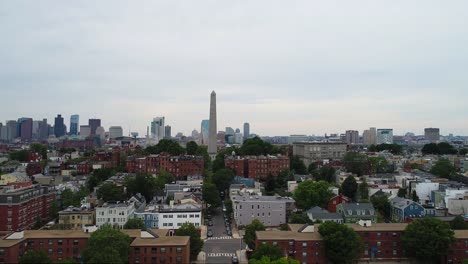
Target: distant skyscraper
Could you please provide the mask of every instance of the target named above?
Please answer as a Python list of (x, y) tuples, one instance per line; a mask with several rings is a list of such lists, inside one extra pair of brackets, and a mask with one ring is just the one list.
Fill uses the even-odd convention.
[(7, 132), (7, 141), (11, 141), (16, 138), (18, 137), (18, 135), (17, 130), (18, 132), (17, 125), (18, 127), (17, 121), (13, 120), (11, 120), (6, 122)]
[(91, 127), (88, 125), (81, 125), (80, 127), (79, 134), (80, 136), (85, 138), (90, 136), (91, 134)]
[(217, 137), (217, 141), (221, 144), (223, 145), (227, 142), (226, 141), (225, 135), (226, 137), (225, 131), (218, 131)]
[(393, 144), (393, 129), (377, 129), (377, 144)]
[(165, 117), (155, 117), (151, 123), (151, 136), (156, 139), (159, 140), (163, 139), (165, 134)]
[(367, 146), (371, 145), (375, 145), (376, 143), (376, 128), (374, 127), (372, 127), (368, 130), (364, 130), (363, 135), (363, 144)]
[(426, 128), (424, 129), (425, 135), (425, 140), (427, 140), (431, 142), (431, 143), (435, 143), (439, 141), (440, 139), (440, 129), (438, 128)]
[(55, 116), (54, 129), (54, 133), (57, 138), (64, 136), (66, 131), (65, 130), (64, 120), (62, 116), (59, 113), (56, 118)]
[(212, 158), (213, 159), (217, 152), (217, 122), (216, 101), (216, 95), (215, 91), (212, 91), (210, 99), (210, 108), (209, 129), (208, 149), (208, 153)]
[(240, 144), (240, 146), (243, 142), (243, 134), (238, 132), (236, 132), (234, 136), (234, 143), (236, 144)]
[(26, 141), (30, 141), (32, 138), (32, 131), (33, 119), (31, 118), (23, 118), (21, 122), (20, 123), (20, 134), (21, 140)]
[(5, 140), (3, 138), (4, 134), (6, 138), (6, 126), (2, 126), (4, 125), (0, 122), (0, 141), (1, 141)]
[(208, 145), (209, 129), (209, 120), (202, 120), (201, 125), (201, 133), (200, 144), (207, 145)]
[(230, 135), (234, 135), (235, 133), (234, 129), (231, 127), (226, 127), (225, 129), (225, 133), (227, 136)]
[(78, 135), (79, 121), (79, 115), (75, 114), (76, 115), (71, 115), (70, 120), (70, 135)]
[(94, 136), (95, 134), (96, 136), (96, 129), (101, 126), (101, 120), (99, 119), (89, 119), (88, 124), (88, 125), (90, 129), (90, 135)]
[(191, 134), (191, 137), (196, 140), (197, 139), (198, 139), (200, 134), (199, 133), (196, 129), (194, 129)]
[(169, 125), (167, 125), (163, 128), (165, 129), (164, 138), (169, 139), (171, 139), (171, 126)]
[(109, 129), (109, 137), (110, 139), (114, 139), (118, 137), (122, 137), (123, 135), (123, 130), (121, 126), (111, 126)]
[(49, 135), (49, 126), (47, 122), (47, 119), (44, 118), (41, 122), (40, 120), (39, 126), (38, 137), (40, 140), (47, 139)]
[(96, 128), (96, 133), (95, 135), (99, 137), (101, 140), (101, 144), (102, 143), (105, 143), (103, 142), (102, 141), (106, 140), (105, 139), (105, 129), (103, 127), (99, 126), (100, 127)]
[(354, 144), (358, 144), (359, 142), (359, 132), (355, 130), (347, 130), (345, 135), (346, 139), (345, 140), (348, 145)]
[(248, 139), (250, 136), (250, 124), (247, 122), (245, 122), (243, 126), (243, 129), (244, 139)]

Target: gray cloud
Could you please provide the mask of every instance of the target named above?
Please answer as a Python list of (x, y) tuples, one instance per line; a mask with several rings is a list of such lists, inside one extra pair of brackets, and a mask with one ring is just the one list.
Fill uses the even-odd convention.
[(468, 22), (465, 15), (468, 5), (465, 1), (351, 1), (234, 1), (89, 1), (67, 2), (47, 1), (3, 1), (0, 13), (0, 81), (1, 103), (0, 120), (26, 116), (52, 118), (57, 112), (66, 115), (80, 113), (82, 121), (92, 116), (102, 118), (105, 126), (119, 125), (143, 132), (153, 116), (164, 115), (175, 131), (189, 132), (194, 128), (199, 129), (200, 121), (208, 117), (209, 93), (216, 89), (218, 96), (218, 112), (220, 129), (226, 126), (240, 127), (244, 121), (249, 120), (253, 131), (265, 135), (284, 135), (294, 133), (321, 134), (327, 132), (341, 132), (346, 129), (364, 129), (370, 126), (393, 127), (398, 134), (410, 131), (421, 133), (424, 126), (441, 127), (443, 133), (468, 134), (466, 97), (468, 78)]

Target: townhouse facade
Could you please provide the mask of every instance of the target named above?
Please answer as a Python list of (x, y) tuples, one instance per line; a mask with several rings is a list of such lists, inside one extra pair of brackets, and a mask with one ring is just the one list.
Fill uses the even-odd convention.
[(390, 200), (391, 210), (391, 220), (398, 222), (404, 222), (410, 218), (421, 218), (426, 216), (426, 209), (421, 205), (411, 200), (399, 197), (396, 197)]
[(289, 157), (280, 155), (276, 156), (267, 156), (225, 156), (225, 167), (231, 169), (235, 172), (237, 176), (242, 176), (246, 178), (257, 179), (265, 179), (268, 175), (278, 176), (280, 172), (290, 169), (290, 162)]
[(204, 167), (204, 160), (202, 156), (192, 156), (188, 155), (182, 156), (171, 156), (167, 154), (160, 154), (156, 155), (150, 155), (146, 157), (129, 157), (126, 162), (126, 168), (129, 173), (143, 173), (158, 174), (162, 169), (174, 175), (177, 179), (181, 179), (187, 176), (192, 175), (201, 175), (203, 171)]
[(362, 220), (369, 220), (373, 223), (377, 223), (377, 217), (375, 209), (371, 203), (343, 203), (336, 206), (336, 212), (342, 214), (344, 219), (344, 223), (356, 223)]
[(99, 207), (96, 207), (96, 226), (100, 228), (102, 226), (106, 224), (111, 224), (114, 228), (123, 229), (123, 227), (128, 220), (129, 219), (134, 217), (135, 207), (134, 203), (125, 202), (121, 202), (111, 203), (108, 202)]

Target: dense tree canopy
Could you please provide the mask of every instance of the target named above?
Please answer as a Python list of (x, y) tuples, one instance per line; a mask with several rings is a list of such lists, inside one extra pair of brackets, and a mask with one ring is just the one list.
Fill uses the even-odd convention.
[(468, 223), (466, 223), (464, 218), (462, 216), (458, 215), (450, 222), (450, 225), (453, 230), (464, 230), (468, 229)]
[(107, 183), (102, 184), (97, 191), (97, 197), (105, 202), (112, 201), (120, 201), (124, 199), (123, 193), (121, 188), (110, 182), (105, 182)]
[(190, 238), (190, 251), (191, 259), (196, 259), (198, 255), (202, 249), (204, 243), (197, 228), (191, 223), (186, 223), (179, 227), (176, 231), (176, 236), (189, 236)]
[(447, 254), (449, 247), (455, 242), (454, 233), (450, 228), (449, 224), (437, 219), (431, 218), (422, 218), (414, 221), (407, 226), (401, 238), (404, 247), (408, 255), (426, 263), (437, 263), (440, 261), (440, 257)]
[(407, 192), (407, 188), (399, 188), (397, 195), (399, 197), (406, 198)]
[(198, 145), (195, 141), (191, 141), (186, 144), (186, 151), (187, 155), (196, 155), (197, 153)]
[(431, 143), (424, 145), (421, 151), (424, 154), (447, 155), (445, 154), (457, 154), (458, 152), (452, 145), (446, 142), (442, 142), (437, 144), (435, 143)]
[(21, 162), (27, 162), (28, 160), (29, 150), (20, 150), (16, 151), (11, 151), (9, 154), (9, 159), (11, 160), (15, 160)]
[(92, 233), (91, 237), (88, 240), (82, 255), (85, 263), (95, 264), (104, 263), (128, 263), (128, 257), (130, 248), (131, 238), (117, 229), (113, 229), (110, 225), (104, 225), (98, 230)]
[(298, 184), (297, 188), (293, 194), (293, 197), (296, 202), (297, 207), (306, 210), (314, 206), (319, 206), (323, 208), (327, 206), (329, 200), (333, 197), (333, 193), (329, 190), (330, 184), (324, 181), (319, 181), (315, 182), (313, 181), (307, 180)]
[(268, 256), (272, 262), (279, 259), (284, 256), (280, 248), (276, 245), (272, 245), (268, 243), (266, 243), (261, 245), (253, 251), (251, 258), (260, 260), (263, 256)]
[(131, 218), (124, 224), (123, 228), (126, 229), (140, 229), (140, 230), (145, 228), (145, 225), (142, 219), (138, 218)]
[(167, 139), (163, 139), (159, 141), (157, 145), (147, 147), (144, 151), (150, 154), (159, 154), (163, 152), (168, 153), (175, 156), (182, 155), (185, 153), (185, 149), (178, 143), (172, 140)]
[(370, 145), (368, 149), (369, 151), (378, 152), (386, 150), (387, 151), (395, 155), (399, 155), (401, 154), (403, 149), (401, 145), (395, 144), (379, 144), (377, 145)]
[(459, 149), (459, 155), (466, 156), (464, 155), (468, 154), (468, 149), (466, 148), (461, 148), (463, 149)]
[(333, 167), (329, 166), (322, 166), (319, 170), (319, 172), (314, 175), (317, 181), (325, 181), (331, 183), (336, 183), (336, 179), (335, 177), (336, 171)]
[(289, 219), (289, 223), (294, 224), (311, 224), (313, 223), (310, 219), (305, 212), (298, 212), (290, 215)]
[(127, 189), (127, 192), (132, 195), (139, 193), (143, 195), (148, 202), (152, 200), (155, 194), (158, 189), (157, 178), (149, 174), (138, 174), (135, 176), (127, 176), (124, 181), (124, 185)]
[(361, 199), (365, 199), (365, 200), (369, 198), (369, 186), (365, 178), (363, 176), (362, 183), (358, 185), (358, 190), (360, 198)]
[(172, 183), (175, 179), (173, 175), (170, 173), (164, 170), (161, 170), (157, 176), (155, 182), (157, 191), (158, 190), (162, 190), (164, 189), (166, 184)]
[(37, 153), (41, 156), (42, 159), (47, 159), (47, 146), (44, 145), (39, 143), (32, 143), (29, 147), (32, 152)]
[(233, 151), (237, 156), (239, 153), (239, 149), (235, 147), (230, 147), (219, 151), (215, 159), (212, 163), (212, 170), (214, 173), (221, 169), (225, 168), (225, 156), (227, 156), (232, 155)]
[(37, 251), (31, 250), (27, 250), (24, 255), (20, 257), (19, 262), (21, 264), (51, 264), (53, 263), (51, 259), (49, 257), (46, 251), (41, 250)]
[(430, 171), (431, 173), (440, 177), (446, 178), (449, 179), (454, 179), (456, 174), (456, 169), (454, 165), (448, 159), (442, 158), (441, 158), (434, 164)]
[(63, 207), (73, 206), (78, 208), (81, 204), (81, 200), (89, 194), (89, 193), (88, 189), (82, 186), (78, 191), (74, 192), (70, 189), (66, 188), (61, 194), (62, 204)]
[(255, 138), (246, 139), (243, 143), (239, 151), (241, 155), (256, 155), (254, 156), (263, 155), (271, 155), (280, 153), (280, 150), (276, 147), (269, 143), (265, 141), (264, 141), (258, 137), (253, 137)]
[(212, 179), (213, 183), (215, 184), (218, 189), (219, 192), (226, 191), (230, 186), (234, 178), (235, 174), (231, 169), (224, 168), (224, 169), (219, 170), (213, 174)]
[(358, 185), (355, 178), (353, 178), (355, 177), (350, 175), (344, 180), (341, 186), (341, 192), (346, 196), (354, 200), (355, 199), (358, 188)]
[(218, 207), (221, 205), (221, 201), (218, 189), (217, 188), (214, 184), (208, 181), (205, 181), (202, 187), (202, 195), (204, 202), (208, 204), (212, 207)]
[(359, 258), (363, 247), (361, 239), (357, 233), (353, 229), (346, 225), (336, 223), (331, 221), (327, 221), (319, 226), (319, 232), (323, 238), (325, 243), (325, 247), (327, 258), (331, 263), (355, 263)]
[(308, 174), (307, 168), (304, 163), (300, 158), (300, 157), (295, 155), (295, 156), (292, 157), (290, 161), (290, 169), (296, 174), (304, 175)]
[(87, 183), (88, 189), (92, 192), (94, 189), (94, 187), (98, 186), (100, 183), (108, 179), (115, 174), (114, 170), (112, 169), (108, 169), (104, 168), (106, 169), (99, 169), (93, 170), (92, 174), (88, 179)]
[(378, 196), (374, 196), (371, 198), (371, 202), (376, 210), (377, 210), (384, 219), (388, 219), (390, 218), (391, 210), (391, 205), (386, 195), (382, 195)]
[(371, 173), (374, 174), (381, 173), (392, 172), (393, 170), (393, 166), (390, 166), (389, 162), (383, 157), (378, 156), (376, 157), (369, 157), (368, 159)]
[(347, 171), (351, 173), (358, 174), (356, 175), (361, 176), (365, 174), (369, 171), (369, 164), (368, 159), (366, 155), (355, 152), (347, 152), (344, 157), (343, 160), (343, 164), (346, 170)]
[(251, 259), (249, 260), (249, 264), (299, 264), (301, 263), (297, 260), (290, 257), (286, 258), (285, 257), (275, 260), (271, 260), (270, 257), (269, 258), (267, 254), (260, 259)]
[(246, 226), (244, 238), (244, 242), (247, 244), (250, 249), (255, 249), (256, 231), (263, 231), (266, 229), (262, 222), (261, 223), (258, 219), (254, 219), (250, 224)]

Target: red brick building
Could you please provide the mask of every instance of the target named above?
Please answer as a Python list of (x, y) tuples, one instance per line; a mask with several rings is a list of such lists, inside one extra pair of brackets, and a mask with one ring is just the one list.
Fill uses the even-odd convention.
[(151, 156), (137, 158), (133, 157), (129, 157), (126, 162), (126, 168), (127, 172), (132, 173), (147, 173), (156, 174), (163, 170), (168, 171), (178, 179), (185, 177), (189, 175), (201, 175), (203, 171), (204, 167), (204, 160), (202, 156), (172, 156), (164, 154), (158, 155), (149, 155)]
[[(78, 230), (25, 230), (27, 231), (13, 233), (0, 239), (0, 263), (18, 263), (21, 256), (28, 250), (44, 250), (54, 262), (70, 258), (75, 260), (79, 264), (82, 260), (81, 255), (91, 234)], [(144, 231), (136, 230), (121, 230), (132, 238), (130, 246), (129, 258), (128, 263), (154, 263), (181, 264), (190, 263), (190, 248), (189, 237), (183, 236), (168, 236), (168, 230), (154, 230)]]
[(259, 179), (265, 179), (269, 175), (278, 176), (279, 173), (290, 168), (290, 161), (288, 157), (284, 156), (247, 156), (243, 157), (237, 156), (226, 156), (225, 159), (225, 167), (231, 169), (235, 171), (236, 175), (241, 176), (248, 178)]
[(330, 199), (328, 203), (327, 210), (331, 213), (335, 213), (336, 211), (336, 206), (343, 203), (349, 203), (350, 199), (343, 195), (337, 195)]
[(31, 228), (39, 219), (46, 222), (49, 218), (50, 207), (55, 200), (55, 191), (53, 187), (36, 185), (28, 187), (10, 190), (0, 190), (0, 231), (19, 231)]

